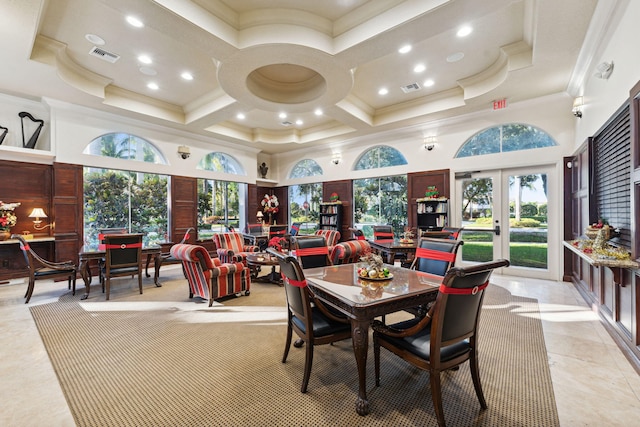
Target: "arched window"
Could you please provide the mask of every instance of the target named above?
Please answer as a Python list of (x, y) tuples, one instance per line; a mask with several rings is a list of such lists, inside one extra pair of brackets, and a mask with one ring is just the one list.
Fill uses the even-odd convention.
[(556, 146), (558, 145), (547, 133), (535, 127), (529, 125), (516, 123), (502, 125), (487, 129), (477, 133), (467, 140), (458, 151), (455, 158), (465, 157), (489, 154)]
[(110, 133), (101, 136), (91, 141), (82, 153), (91, 155), (124, 159), (156, 164), (167, 164), (166, 160), (157, 148), (150, 142), (137, 136), (124, 133)]
[(221, 152), (212, 152), (203, 157), (203, 159), (198, 163), (197, 169), (219, 172), (238, 175), (246, 175), (244, 170), (236, 159), (229, 155)]
[(362, 154), (355, 165), (354, 170), (362, 170), (387, 167), (402, 165), (406, 165), (407, 161), (403, 155), (396, 149), (388, 146), (378, 146), (369, 149)]
[(298, 178), (314, 176), (323, 175), (323, 170), (315, 160), (309, 159), (305, 159), (298, 162), (292, 169), (289, 175), (289, 178)]

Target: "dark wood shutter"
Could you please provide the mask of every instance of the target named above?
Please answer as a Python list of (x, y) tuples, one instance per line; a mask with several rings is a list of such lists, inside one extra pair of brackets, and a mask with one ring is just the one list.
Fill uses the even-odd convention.
[[(612, 226), (621, 230), (621, 236), (611, 241), (631, 249), (631, 135), (629, 106), (627, 105), (620, 109), (614, 118), (593, 139), (594, 190), (596, 203), (596, 215), (607, 219)], [(599, 218), (591, 218), (592, 223)]]

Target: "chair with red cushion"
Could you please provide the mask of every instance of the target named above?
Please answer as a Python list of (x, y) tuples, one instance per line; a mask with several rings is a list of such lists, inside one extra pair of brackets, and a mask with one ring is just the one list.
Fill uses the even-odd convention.
[(440, 373), (457, 367), (468, 360), (475, 392), (481, 407), (486, 410), (487, 406), (481, 386), (477, 351), (478, 347), (477, 329), (485, 291), (493, 270), (510, 265), (508, 260), (499, 260), (464, 268), (450, 268), (443, 279), (435, 302), (425, 317), (407, 320), (391, 325), (386, 325), (377, 320), (373, 322), (374, 357), (376, 386), (380, 386), (380, 348), (384, 347), (410, 364), (429, 373), (432, 400), (438, 424), (443, 427), (445, 424)]
[(101, 283), (106, 294), (106, 300), (109, 300), (110, 296), (111, 279), (115, 277), (132, 276), (138, 276), (138, 281), (139, 293), (143, 294), (142, 279), (142, 240), (144, 235), (140, 233), (134, 234), (106, 234), (104, 237), (104, 242), (106, 253), (104, 265), (102, 266), (100, 275)]
[(198, 297), (209, 301), (209, 307), (216, 300), (231, 295), (250, 295), (250, 270), (240, 262), (230, 263), (223, 263), (217, 258), (211, 258), (208, 252), (202, 245), (176, 244), (170, 250), (172, 256), (181, 261), (189, 286), (189, 298)]
[[(316, 345), (328, 344), (351, 338), (351, 326), (349, 320), (345, 317), (333, 312), (329, 307), (325, 307), (322, 303), (313, 297), (307, 286), (304, 273), (297, 259), (291, 256), (287, 256), (269, 247), (268, 252), (275, 256), (278, 261), (283, 279), (288, 308), (287, 333), (284, 353), (282, 363), (286, 362), (291, 344), (293, 330), (300, 338), (300, 345), (294, 344), (294, 346), (299, 347), (306, 342), (305, 361), (301, 392), (306, 393), (313, 361), (313, 352)], [(322, 237), (313, 237), (317, 239), (325, 239)]]
[(246, 245), (244, 242), (244, 237), (242, 233), (232, 232), (234, 233), (216, 233), (213, 237), (217, 247), (217, 253), (222, 263), (242, 262), (246, 267), (246, 256), (250, 253), (259, 251), (259, 247), (254, 245)]
[(303, 269), (327, 266), (332, 264), (330, 257), (329, 247), (326, 244), (326, 239), (322, 236), (300, 236), (294, 240), (295, 254)]

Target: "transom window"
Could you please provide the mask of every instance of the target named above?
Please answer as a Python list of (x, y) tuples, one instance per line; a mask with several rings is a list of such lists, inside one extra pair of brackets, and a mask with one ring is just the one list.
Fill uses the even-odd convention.
[(159, 150), (150, 142), (137, 136), (125, 133), (110, 133), (101, 136), (91, 141), (82, 153), (91, 155), (124, 159), (156, 164), (167, 164), (166, 160)]
[(320, 166), (315, 160), (309, 159), (304, 159), (295, 164), (288, 178), (300, 178), (314, 176), (318, 176), (323, 175), (323, 170)]
[(354, 166), (354, 170), (362, 170), (387, 167), (403, 165), (407, 165), (407, 160), (397, 149), (387, 146), (377, 146), (369, 149), (362, 154)]
[(238, 175), (246, 175), (245, 171), (237, 160), (228, 154), (220, 152), (211, 152), (203, 157), (196, 169), (205, 170)]
[(511, 123), (490, 128), (477, 133), (465, 142), (456, 154), (456, 158), (515, 151), (547, 147), (559, 145), (547, 133), (533, 126), (516, 123)]

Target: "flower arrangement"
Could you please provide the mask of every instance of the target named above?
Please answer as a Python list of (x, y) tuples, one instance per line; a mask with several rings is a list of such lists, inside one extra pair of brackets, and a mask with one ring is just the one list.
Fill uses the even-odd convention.
[(11, 227), (16, 226), (17, 218), (13, 211), (14, 211), (16, 207), (20, 206), (21, 203), (5, 203), (0, 200), (0, 231), (9, 231)]
[(271, 238), (268, 243), (268, 247), (271, 247), (281, 252), (283, 251), (282, 245), (286, 243), (286, 239), (281, 237), (275, 237)]
[(278, 212), (279, 210), (279, 203), (277, 197), (274, 195), (270, 196), (267, 194), (265, 194), (261, 202), (262, 207), (264, 212), (270, 214), (274, 214)]

